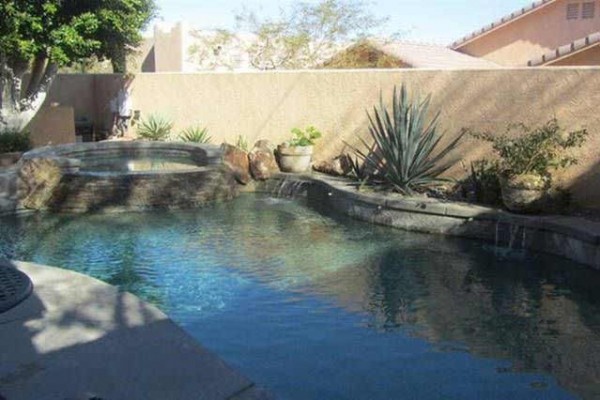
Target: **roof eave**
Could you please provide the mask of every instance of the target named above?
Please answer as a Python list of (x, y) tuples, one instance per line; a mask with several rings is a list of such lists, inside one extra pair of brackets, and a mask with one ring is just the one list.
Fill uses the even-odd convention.
[(551, 66), (556, 63), (563, 60), (573, 57), (579, 54), (600, 46), (600, 42), (597, 42), (589, 46), (579, 49), (571, 53), (565, 54), (557, 58), (552, 59), (547, 61), (543, 63), (532, 65), (530, 65), (534, 67), (547, 66)]
[(463, 47), (471, 43), (512, 23), (520, 20), (541, 10), (554, 3), (559, 0), (542, 0), (542, 3), (518, 15), (514, 15), (514, 13), (507, 17), (503, 17), (500, 21), (500, 23), (494, 22), (492, 24), (470, 34), (457, 41), (453, 42), (449, 47), (454, 50), (458, 50)]

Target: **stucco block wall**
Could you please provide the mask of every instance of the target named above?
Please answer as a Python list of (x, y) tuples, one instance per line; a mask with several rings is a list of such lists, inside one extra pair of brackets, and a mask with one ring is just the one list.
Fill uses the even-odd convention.
[(34, 120), (29, 124), (28, 128), (33, 147), (39, 147), (49, 145), (55, 145), (73, 143), (76, 141), (75, 133), (74, 114), (73, 107), (67, 106), (53, 106), (49, 107), (43, 107), (37, 114)]
[[(600, 125), (600, 115), (597, 111), (600, 100), (600, 68), (558, 68), (538, 68), (449, 71), (404, 69), (388, 70), (322, 70), (252, 73), (138, 74), (133, 83), (133, 108), (141, 111), (142, 119), (157, 113), (173, 120), (176, 131), (193, 124), (207, 126), (214, 143), (225, 141), (234, 143), (238, 135), (245, 135), (251, 143), (264, 137), (276, 143), (289, 139), (291, 128), (314, 125), (325, 133), (316, 150), (316, 159), (327, 158), (349, 150), (345, 143), (358, 144), (361, 137), (368, 137), (366, 110), (377, 104), (381, 90), (386, 101), (390, 100), (394, 85), (406, 84), (412, 92), (433, 93), (432, 110), (441, 108), (441, 127), (451, 137), (464, 127), (502, 133), (508, 123), (522, 122), (534, 125), (544, 123), (555, 115), (567, 129), (587, 128), (591, 134), (587, 145), (577, 153), (580, 163), (558, 178), (559, 183), (572, 189), (578, 202), (587, 207), (600, 208)], [(458, 154), (466, 166), (472, 160), (490, 153), (490, 147), (467, 138)], [(113, 76), (87, 77), (91, 80), (96, 79), (97, 103), (109, 102)], [(79, 80), (63, 80), (53, 87), (53, 92), (68, 92), (74, 102), (79, 98), (77, 84), (81, 84), (80, 90), (87, 90), (88, 85)], [(465, 175), (465, 169), (459, 164), (449, 172), (455, 176)], [(68, 96), (55, 94), (66, 102)], [(105, 118), (104, 112), (98, 112), (98, 117)], [(69, 81), (73, 86), (63, 87)]]
[(566, 8), (569, 0), (559, 0), (508, 24), (491, 31), (457, 48), (458, 51), (477, 57), (481, 57), (505, 66), (526, 66), (528, 61), (593, 33), (600, 31), (600, 2), (596, 2), (595, 18), (566, 20)]
[(73, 108), (75, 120), (85, 120), (94, 122), (97, 130), (107, 130), (111, 127), (112, 119), (112, 114), (110, 110), (110, 100), (116, 96), (119, 90), (122, 79), (121, 74), (60, 74), (56, 78), (46, 99), (43, 107), (48, 107), (53, 103), (57, 103), (62, 106), (68, 106)]

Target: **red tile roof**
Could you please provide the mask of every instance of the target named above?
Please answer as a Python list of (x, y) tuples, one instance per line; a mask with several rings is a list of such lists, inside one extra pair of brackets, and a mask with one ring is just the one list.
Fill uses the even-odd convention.
[(415, 68), (448, 69), (484, 69), (501, 68), (501, 66), (491, 61), (480, 58), (473, 57), (448, 48), (441, 45), (425, 44), (402, 41), (393, 41), (389, 42), (385, 41), (369, 40), (366, 42), (373, 47), (386, 54), (390, 55), (399, 59)]

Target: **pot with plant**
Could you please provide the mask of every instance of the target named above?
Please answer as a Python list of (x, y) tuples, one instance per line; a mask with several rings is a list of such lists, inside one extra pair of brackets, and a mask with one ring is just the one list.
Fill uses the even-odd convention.
[(577, 159), (568, 153), (570, 149), (581, 147), (589, 133), (584, 129), (566, 133), (559, 125), (557, 119), (553, 118), (541, 126), (532, 129), (523, 124), (512, 124), (508, 126), (506, 133), (499, 135), (493, 135), (489, 133), (476, 133), (470, 132), (474, 137), (491, 143), (493, 150), (499, 158), (499, 177), (502, 200), (507, 209), (514, 212), (531, 213), (542, 211), (548, 201), (552, 187), (552, 171), (564, 169), (577, 163)]
[(316, 140), (322, 136), (321, 132), (317, 130), (314, 126), (309, 126), (303, 130), (296, 128), (292, 129), (293, 138), (289, 141), (278, 146), (277, 151), (278, 160), (281, 171), (286, 172), (299, 173), (304, 172), (309, 170), (312, 162), (313, 147)]

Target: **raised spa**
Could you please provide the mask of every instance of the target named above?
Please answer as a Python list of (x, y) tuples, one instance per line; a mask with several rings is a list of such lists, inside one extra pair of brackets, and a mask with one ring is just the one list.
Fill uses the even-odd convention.
[(55, 211), (102, 211), (129, 210), (152, 208), (170, 208), (195, 207), (215, 200), (232, 198), (235, 194), (235, 184), (231, 175), (222, 165), (220, 151), (217, 146), (162, 142), (113, 142), (87, 143), (48, 147), (32, 151), (24, 155), (23, 162), (39, 169), (47, 168), (46, 164), (58, 166), (61, 181), (48, 198), (47, 207)]

